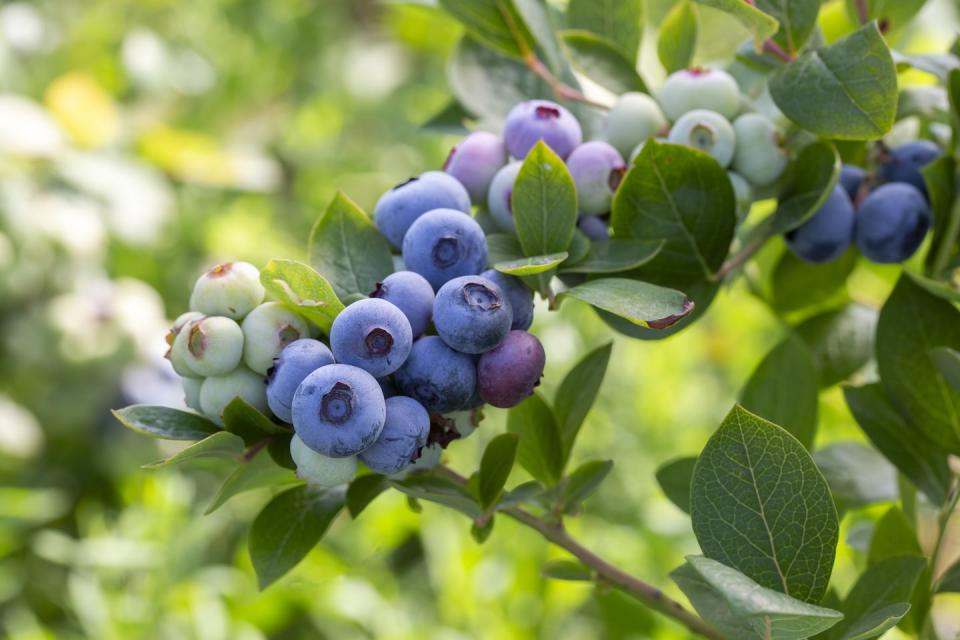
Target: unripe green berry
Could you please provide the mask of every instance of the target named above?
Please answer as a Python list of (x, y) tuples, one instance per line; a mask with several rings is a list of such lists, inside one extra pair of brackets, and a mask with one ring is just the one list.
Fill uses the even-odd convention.
[(205, 377), (227, 374), (239, 365), (243, 351), (244, 336), (240, 327), (234, 320), (221, 316), (210, 316), (190, 322), (184, 329), (186, 349), (183, 355), (185, 362), (189, 369)]
[(191, 311), (180, 315), (176, 320), (166, 336), (166, 340), (169, 346), (166, 356), (177, 374), (184, 378), (200, 378), (203, 376), (192, 369), (187, 360), (187, 346), (188, 331), (185, 330), (190, 323), (204, 318), (202, 313)]
[(182, 378), (181, 380), (184, 392), (184, 399), (187, 407), (196, 411), (201, 411), (200, 398), (200, 391), (204, 380), (196, 378)]
[(291, 440), (290, 447), (291, 456), (296, 465), (297, 476), (311, 485), (322, 487), (333, 487), (344, 484), (352, 480), (356, 473), (358, 465), (356, 455), (343, 458), (333, 458), (325, 456), (309, 448), (298, 436), (294, 435)]
[(645, 93), (630, 92), (622, 94), (607, 116), (606, 127), (606, 140), (618, 150), (623, 157), (628, 157), (633, 149), (649, 138), (654, 136), (668, 124), (666, 119), (656, 101)]
[(222, 424), (223, 411), (232, 400), (239, 397), (256, 409), (269, 415), (266, 393), (266, 385), (263, 377), (245, 367), (241, 366), (226, 375), (206, 378), (203, 382), (200, 391), (200, 405), (203, 413), (217, 424)]
[(277, 302), (268, 302), (257, 307), (246, 316), (241, 325), (244, 337), (243, 352), (243, 362), (253, 371), (265, 375), (273, 363), (273, 359), (280, 353), (287, 344), (301, 338), (309, 337), (310, 333), (306, 321), (297, 314)]
[(727, 172), (734, 192), (738, 217), (742, 219), (748, 214), (753, 202), (753, 191), (751, 186), (748, 181), (739, 174), (732, 171)]
[(191, 309), (212, 316), (224, 316), (239, 321), (264, 300), (265, 290), (260, 282), (258, 269), (245, 261), (220, 264), (205, 273), (196, 281), (190, 300)]
[(734, 170), (755, 186), (765, 186), (778, 179), (787, 166), (788, 160), (787, 152), (782, 146), (782, 135), (773, 123), (765, 117), (756, 113), (748, 113), (737, 118), (733, 124), (736, 140), (736, 148), (732, 165)]

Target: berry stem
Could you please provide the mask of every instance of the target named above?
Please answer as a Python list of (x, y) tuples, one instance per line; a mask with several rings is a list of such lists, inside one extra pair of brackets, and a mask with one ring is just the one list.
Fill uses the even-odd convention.
[(732, 271), (743, 265), (761, 249), (767, 238), (766, 233), (761, 235), (743, 246), (737, 253), (730, 257), (725, 261), (717, 272), (709, 276), (710, 282), (719, 282)]
[[(689, 631), (698, 636), (712, 640), (723, 640), (723, 636), (699, 617), (652, 585), (623, 571), (580, 544), (567, 533), (561, 523), (550, 522), (518, 507), (509, 507), (499, 512), (536, 531), (549, 541), (567, 551), (593, 570), (596, 581), (608, 584), (631, 596), (653, 609), (685, 626)], [(447, 467), (441, 467), (437, 470), (458, 484), (466, 484), (466, 479)]]
[(796, 58), (785, 51), (775, 42), (771, 39), (767, 39), (763, 43), (762, 47), (763, 51), (771, 54), (785, 62), (790, 62)]
[(538, 57), (533, 52), (528, 52), (524, 57), (525, 63), (534, 73), (545, 81), (551, 88), (558, 99), (570, 101), (579, 102), (594, 107), (607, 110), (609, 106), (595, 101), (588, 97), (581, 91), (566, 84), (554, 75)]
[(859, 22), (861, 25), (866, 24), (869, 20), (869, 15), (868, 0), (855, 0), (855, 3)]

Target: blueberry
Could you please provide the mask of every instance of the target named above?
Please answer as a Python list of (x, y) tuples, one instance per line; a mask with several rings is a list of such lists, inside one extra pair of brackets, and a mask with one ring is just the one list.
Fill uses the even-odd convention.
[(511, 325), (511, 329), (528, 329), (533, 321), (534, 310), (533, 291), (519, 278), (490, 269), (480, 274), (484, 278), (499, 286), (510, 304), (513, 319)]
[(891, 183), (880, 186), (871, 192), (862, 202), (857, 213), (854, 237), (857, 247), (864, 256), (876, 263), (896, 263), (904, 261), (914, 254), (922, 242), (931, 224), (931, 215), (928, 204), (920, 191), (909, 183)]
[(333, 355), (328, 347), (318, 340), (304, 338), (292, 342), (286, 346), (274, 360), (273, 366), (268, 370), (266, 388), (268, 404), (273, 414), (288, 424), (292, 421), (291, 410), (292, 400), (297, 388), (308, 375), (318, 368), (335, 363)]
[(840, 183), (850, 198), (852, 202), (856, 202), (861, 185), (866, 177), (866, 171), (858, 166), (843, 164), (841, 170), (839, 179)]
[(187, 407), (196, 411), (202, 411), (200, 403), (200, 392), (203, 380), (194, 378), (185, 378), (181, 379), (184, 395), (184, 402)]
[(515, 406), (531, 395), (535, 387), (539, 384), (545, 365), (545, 352), (539, 340), (534, 336), (524, 331), (515, 330), (510, 332), (499, 346), (481, 356), (477, 366), (477, 383), (480, 396), (486, 402), (496, 407), (507, 408)]
[(567, 166), (576, 186), (580, 212), (587, 214), (603, 214), (609, 212), (613, 195), (620, 183), (626, 170), (624, 160), (616, 149), (607, 143), (599, 141), (592, 141), (580, 145), (572, 152), (567, 160)]
[(377, 380), (385, 399), (387, 399), (400, 394), (390, 376), (377, 378)]
[(267, 371), (273, 363), (273, 359), (281, 352), (286, 345), (296, 340), (309, 336), (309, 329), (306, 322), (297, 314), (277, 302), (267, 302), (255, 308), (244, 320), (241, 325), (244, 336), (244, 345), (243, 360), (247, 367), (262, 375), (266, 375)]
[(349, 482), (356, 474), (358, 465), (356, 456), (333, 458), (321, 454), (308, 447), (299, 436), (295, 435), (291, 438), (290, 447), (291, 457), (296, 465), (296, 475), (310, 485), (327, 488), (335, 487)]
[(485, 236), (479, 224), (472, 218), (450, 209), (436, 209), (421, 216), (410, 228), (403, 241), (403, 257), (407, 268), (423, 276), (436, 291), (451, 278), (479, 273), (486, 266), (487, 252)]
[(410, 323), (400, 309), (388, 301), (377, 298), (367, 298), (353, 303), (344, 309), (333, 322), (330, 333), (330, 345), (337, 362), (362, 368), (375, 377), (381, 377), (392, 373), (401, 366), (409, 354), (413, 339)]
[(675, 122), (669, 134), (668, 140), (672, 143), (690, 146), (701, 150), (713, 156), (724, 168), (732, 161), (736, 145), (736, 140), (733, 128), (723, 116), (715, 112), (701, 109), (688, 112)]
[(515, 224), (512, 209), (512, 193), (516, 178), (522, 166), (521, 162), (517, 161), (508, 164), (498, 171), (490, 185), (487, 197), (487, 208), (496, 223), (503, 231), (515, 233)]
[(413, 398), (419, 402), (432, 413), (443, 413), (465, 408), (471, 399), (476, 388), (476, 371), (473, 357), (455, 351), (449, 347), (437, 336), (424, 336), (415, 342), (406, 363), (394, 374), (395, 383), (404, 394)]
[(699, 109), (714, 111), (727, 119), (732, 119), (740, 110), (740, 91), (735, 79), (725, 70), (698, 68), (676, 71), (666, 79), (658, 94), (658, 99), (668, 120), (675, 121), (688, 112)]
[(268, 414), (269, 410), (266, 395), (266, 389), (263, 377), (245, 367), (241, 366), (225, 375), (209, 377), (204, 380), (200, 389), (199, 401), (202, 412), (215, 422), (222, 425), (222, 415), (224, 410), (231, 401), (238, 397), (260, 411)]
[(413, 337), (417, 338), (425, 332), (431, 320), (434, 296), (434, 290), (428, 281), (420, 274), (410, 271), (397, 271), (378, 282), (375, 290), (370, 294), (370, 298), (380, 298), (393, 304), (403, 312), (410, 324)]
[(434, 324), (438, 335), (449, 346), (460, 353), (478, 354), (492, 349), (504, 339), (512, 324), (512, 308), (503, 291), (494, 282), (479, 276), (463, 276), (448, 281), (437, 293), (434, 305)]
[(590, 240), (599, 242), (609, 240), (610, 234), (607, 222), (599, 216), (595, 215), (579, 215), (577, 226)]
[(916, 187), (926, 198), (926, 188), (921, 169), (942, 155), (941, 149), (935, 144), (928, 140), (917, 140), (891, 149), (879, 168), (879, 173), (882, 180), (886, 182), (904, 182)]
[(422, 405), (411, 397), (397, 396), (386, 400), (386, 417), (383, 429), (378, 439), (367, 449), (359, 455), (360, 460), (370, 469), (375, 472), (388, 475), (398, 473), (408, 466), (426, 444), (430, 429), (430, 417)]
[(292, 403), (293, 426), (297, 434), (308, 447), (324, 455), (336, 458), (342, 458), (356, 455), (373, 444), (381, 433), (385, 418), (385, 400), (376, 379), (361, 368), (343, 364), (335, 364), (322, 367), (309, 374), (298, 387)]
[(411, 226), (422, 214), (435, 209), (447, 209), (469, 214), (471, 209), (470, 197), (465, 187), (454, 177), (441, 171), (429, 171), (396, 186), (381, 196), (375, 207), (374, 214), (377, 227), (393, 246), (398, 249), (402, 246), (403, 238)]
[(180, 352), (187, 368), (203, 377), (223, 375), (230, 372), (239, 365), (243, 351), (244, 339), (243, 331), (235, 321), (223, 316), (208, 316), (190, 321), (181, 331), (183, 348)]
[(401, 480), (412, 474), (428, 471), (436, 467), (440, 464), (443, 448), (439, 443), (433, 443), (422, 448), (418, 458), (401, 471), (391, 476), (394, 480)]
[(618, 100), (608, 113), (606, 123), (606, 140), (624, 157), (630, 156), (631, 151), (644, 141), (654, 136), (668, 124), (665, 117), (656, 101), (646, 94), (637, 92), (628, 92), (619, 96)]
[(738, 117), (733, 123), (736, 145), (732, 168), (755, 186), (765, 186), (777, 180), (782, 174), (788, 164), (788, 154), (782, 146), (782, 134), (770, 120), (764, 116), (756, 113), (748, 113)]
[(854, 208), (844, 189), (838, 185), (817, 212), (800, 226), (786, 234), (786, 241), (791, 250), (802, 260), (812, 263), (823, 263), (832, 261), (840, 257), (848, 248), (853, 238), (854, 222)]
[(582, 133), (580, 124), (568, 110), (557, 103), (545, 100), (530, 100), (515, 105), (508, 114), (504, 126), (504, 139), (507, 149), (514, 158), (523, 159), (539, 140), (543, 140), (557, 155), (564, 159), (582, 142)]
[(498, 136), (488, 132), (473, 132), (451, 150), (444, 165), (444, 171), (456, 178), (463, 184), (474, 204), (482, 204), (486, 198), (490, 183), (497, 172), (507, 163), (508, 157), (504, 141)]
[(743, 177), (735, 172), (728, 171), (727, 174), (733, 188), (737, 209), (738, 218), (741, 220), (746, 217), (752, 207), (753, 199), (753, 190), (749, 182)]
[(169, 347), (166, 356), (177, 374), (185, 378), (201, 378), (200, 374), (190, 368), (186, 358), (188, 333), (184, 333), (184, 329), (191, 321), (200, 320), (205, 316), (199, 312), (191, 311), (180, 315), (174, 322), (165, 339)]
[(264, 300), (265, 290), (261, 283), (258, 269), (251, 264), (244, 262), (232, 262), (218, 265), (203, 274), (196, 282), (190, 300), (190, 308), (206, 315), (217, 316), (224, 316), (237, 321), (241, 320), (253, 309)]

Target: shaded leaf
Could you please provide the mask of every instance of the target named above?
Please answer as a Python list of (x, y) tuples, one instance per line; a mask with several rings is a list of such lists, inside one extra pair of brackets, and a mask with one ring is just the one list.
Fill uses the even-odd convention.
[(222, 431), (211, 434), (202, 440), (190, 445), (168, 458), (144, 465), (144, 468), (158, 468), (204, 458), (235, 458), (244, 452), (244, 443), (237, 435)]
[(565, 513), (573, 513), (578, 509), (580, 504), (596, 490), (613, 468), (613, 460), (596, 460), (586, 462), (573, 471), (566, 480), (563, 496), (563, 505)]
[(560, 300), (570, 297), (580, 300), (600, 309), (607, 311), (638, 325), (653, 329), (665, 329), (676, 323), (694, 310), (694, 303), (682, 292), (641, 281), (624, 278), (604, 278), (589, 281), (558, 294)]
[(507, 422), (507, 431), (520, 435), (518, 454), (518, 461), (533, 477), (550, 487), (560, 480), (564, 463), (563, 446), (556, 419), (550, 407), (539, 393), (535, 393), (509, 412)]
[(162, 406), (148, 405), (133, 405), (111, 412), (127, 428), (142, 434), (161, 439), (176, 440), (200, 440), (220, 430), (218, 426), (203, 416), (195, 413)]
[(513, 433), (505, 433), (497, 436), (489, 442), (482, 457), (478, 473), (477, 493), (482, 507), (488, 509), (497, 502), (516, 459), (519, 439), (518, 435)]
[(574, 68), (592, 81), (617, 94), (634, 91), (648, 92), (646, 85), (636, 69), (633, 62), (608, 41), (588, 31), (576, 30), (560, 32), (560, 37)]
[(390, 481), (390, 485), (408, 496), (417, 500), (423, 500), (443, 505), (454, 509), (473, 519), (478, 518), (481, 514), (480, 508), (473, 496), (462, 486), (444, 478), (432, 475), (417, 475), (398, 481)]
[(892, 502), (899, 497), (896, 468), (874, 449), (857, 442), (834, 442), (814, 452), (813, 459), (825, 477), (840, 509), (864, 507), (879, 502)]
[(690, 2), (684, 0), (675, 4), (661, 23), (657, 44), (657, 55), (666, 72), (671, 73), (689, 67), (693, 58), (696, 44), (698, 26), (695, 8)]
[(562, 442), (564, 463), (568, 460), (578, 433), (594, 402), (603, 380), (612, 350), (612, 342), (595, 349), (581, 359), (566, 375), (555, 396), (554, 409)]
[(357, 477), (348, 484), (345, 497), (345, 504), (352, 518), (356, 519), (369, 504), (389, 487), (388, 478), (379, 474), (365, 474)]
[(693, 0), (700, 4), (723, 11), (732, 15), (746, 27), (753, 35), (754, 41), (759, 43), (773, 35), (777, 32), (779, 25), (776, 19), (753, 6), (753, 2), (747, 2), (743, 0)]
[(845, 619), (831, 630), (828, 637), (834, 640), (866, 640), (878, 637), (896, 625), (910, 610), (909, 602), (914, 588), (926, 565), (924, 558), (919, 556), (901, 556), (888, 559), (870, 567), (862, 574), (840, 607)]
[(659, 467), (656, 472), (656, 479), (666, 497), (685, 513), (689, 514), (691, 510), (690, 499), (692, 477), (697, 460), (695, 457), (681, 457), (673, 460)]
[(568, 260), (560, 269), (561, 273), (576, 273), (597, 274), (616, 273), (635, 269), (654, 259), (663, 247), (664, 241), (621, 239), (611, 239), (606, 241), (594, 242), (589, 245), (589, 252), (579, 261)]
[(585, 30), (596, 34), (614, 44), (628, 60), (635, 61), (637, 56), (642, 33), (644, 10), (643, 0), (570, 0), (567, 11), (568, 25), (573, 29)]
[(828, 387), (845, 380), (865, 366), (873, 356), (875, 331), (879, 313), (871, 308), (856, 304), (851, 304), (839, 310), (831, 311), (808, 318), (794, 329), (794, 333), (805, 342), (813, 357), (818, 373), (818, 380), (821, 387)]
[(244, 492), (265, 487), (271, 487), (300, 482), (296, 476), (291, 470), (278, 466), (268, 454), (260, 453), (239, 465), (226, 479), (217, 492), (204, 512), (205, 516), (216, 510), (233, 497)]

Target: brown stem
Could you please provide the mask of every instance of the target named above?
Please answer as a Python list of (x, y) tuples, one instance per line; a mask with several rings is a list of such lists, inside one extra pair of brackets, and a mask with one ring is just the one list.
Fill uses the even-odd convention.
[(777, 43), (770, 39), (768, 39), (763, 42), (763, 51), (769, 53), (786, 62), (791, 62), (796, 58), (783, 50)]
[(558, 99), (583, 103), (598, 108), (605, 109), (609, 109), (609, 106), (595, 101), (587, 97), (583, 92), (568, 85), (554, 75), (534, 53), (530, 52), (525, 55), (524, 60), (526, 64), (532, 71), (546, 82), (551, 88)]
[(859, 22), (861, 25), (866, 24), (869, 20), (869, 11), (868, 4), (867, 0), (855, 0), (855, 3)]
[(761, 249), (766, 239), (765, 235), (761, 234), (759, 237), (746, 244), (735, 254), (726, 260), (717, 272), (710, 276), (709, 280), (713, 282), (719, 282), (728, 274), (735, 269), (743, 265)]

